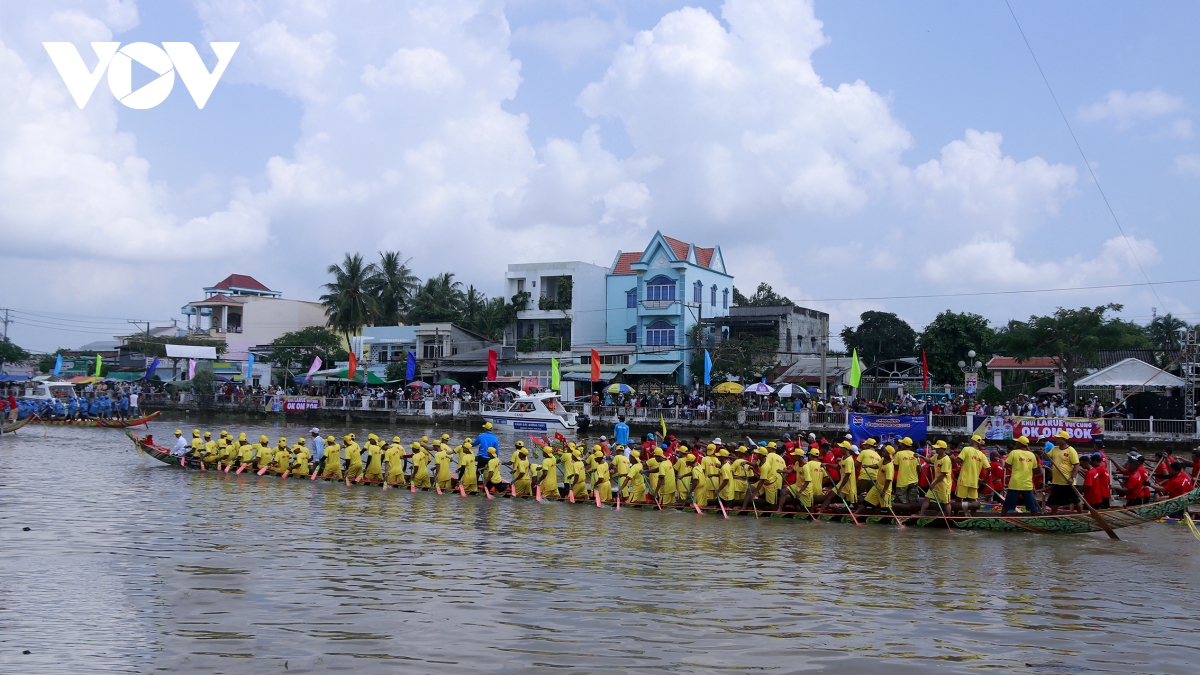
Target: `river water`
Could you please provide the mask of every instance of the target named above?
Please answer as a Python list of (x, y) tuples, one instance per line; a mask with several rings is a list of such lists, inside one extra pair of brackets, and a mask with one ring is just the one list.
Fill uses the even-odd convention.
[[(875, 672), (885, 667), (890, 674), (1005, 670), (1018, 673), (1195, 673), (1200, 659), (1195, 612), (1200, 596), (1200, 545), (1183, 526), (1156, 524), (1121, 531), (1120, 543), (1099, 535), (1045, 536), (732, 518), (497, 499), (492, 501), (288, 479), (177, 470), (138, 455), (119, 430), (28, 427), (0, 439), (0, 673), (522, 672)], [(228, 430), (297, 438), (306, 428), (245, 424)], [(168, 440), (176, 424), (153, 423), (155, 438)], [(412, 427), (397, 431), (411, 442)]]

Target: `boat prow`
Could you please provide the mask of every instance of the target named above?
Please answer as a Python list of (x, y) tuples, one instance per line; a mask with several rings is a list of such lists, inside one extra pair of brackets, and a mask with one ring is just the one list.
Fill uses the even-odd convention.
[(153, 420), (159, 415), (161, 411), (156, 411), (142, 417), (122, 420), (110, 419), (59, 420), (49, 420), (38, 418), (36, 423), (50, 426), (60, 426), (94, 428), (116, 428), (121, 429), (144, 425)]

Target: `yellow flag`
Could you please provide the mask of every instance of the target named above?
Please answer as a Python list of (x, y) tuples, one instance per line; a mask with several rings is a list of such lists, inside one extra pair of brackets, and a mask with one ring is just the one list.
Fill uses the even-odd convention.
[(660, 421), (662, 432), (662, 437), (664, 441), (667, 436), (667, 427), (665, 423), (665, 420), (662, 414), (660, 412)]
[(855, 389), (859, 388), (861, 380), (861, 369), (856, 348), (852, 352), (852, 361), (849, 379), (849, 385)]
[(96, 363), (96, 367), (94, 375), (97, 377), (99, 377), (101, 373), (102, 356), (99, 354), (97, 354)]

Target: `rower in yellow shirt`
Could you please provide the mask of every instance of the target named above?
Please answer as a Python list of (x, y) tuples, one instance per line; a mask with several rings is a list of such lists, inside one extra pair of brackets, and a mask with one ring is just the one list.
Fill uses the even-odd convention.
[(215, 463), (219, 461), (218, 446), (217, 442), (213, 440), (211, 432), (206, 431), (203, 436), (205, 440), (204, 445), (204, 450), (201, 459), (207, 463)]
[(298, 441), (296, 445), (292, 447), (292, 454), (293, 456), (291, 470), (293, 473), (306, 477), (312, 472), (311, 463), (311, 452), (307, 447), (305, 438), (301, 437)]
[(553, 498), (559, 497), (559, 490), (557, 466), (557, 461), (552, 452), (543, 447), (543, 459), (539, 473), (540, 482), (539, 485), (541, 492), (544, 497)]
[(709, 497), (712, 493), (712, 490), (703, 490), (703, 483), (707, 482), (703, 467), (700, 463), (691, 462), (690, 455), (688, 464), (691, 468), (688, 470), (692, 487), (693, 486), (691, 499), (697, 506), (706, 507), (709, 501)]
[(405, 449), (399, 436), (394, 436), (384, 455), (383, 460), (385, 468), (385, 480), (388, 485), (406, 486), (407, 482), (404, 470)]
[(377, 437), (372, 434), (368, 438), (365, 448), (367, 456), (367, 460), (364, 472), (364, 480), (371, 482), (383, 482), (383, 459), (384, 451)]
[(527, 458), (527, 450), (522, 441), (517, 441), (513, 455), (510, 461), (511, 468), (516, 496), (527, 497), (533, 495), (532, 484), (532, 476), (530, 468), (530, 463)]
[(632, 503), (647, 502), (646, 489), (646, 478), (643, 474), (645, 467), (641, 462), (640, 451), (632, 450), (630, 454), (630, 462), (625, 474), (624, 484), (628, 486), (628, 491), (625, 498)]
[(657, 485), (659, 502), (664, 505), (670, 505), (677, 501), (677, 482), (674, 467), (671, 462), (659, 456), (660, 449), (656, 449), (655, 453), (655, 457), (658, 461)]
[(271, 472), (281, 475), (290, 470), (291, 464), (291, 454), (285, 437), (280, 437), (274, 452), (271, 465)]
[(433, 458), (435, 473), (434, 479), (438, 488), (444, 490), (448, 490), (452, 488), (453, 480), (453, 476), (450, 469), (451, 455), (451, 450), (449, 446), (443, 443), (439, 442)]
[(609, 464), (602, 459), (598, 459), (595, 464), (593, 479), (593, 488), (595, 492), (599, 494), (600, 501), (605, 502), (612, 501), (611, 474)]
[(488, 491), (495, 493), (497, 491), (502, 492), (506, 487), (503, 482), (500, 469), (500, 462), (497, 456), (495, 448), (487, 448), (488, 462), (485, 471), (485, 480)]
[(930, 460), (934, 473), (930, 486), (926, 494), (926, 499), (920, 510), (920, 515), (924, 515), (931, 504), (937, 504), (941, 513), (949, 508), (953, 480), (952, 461), (947, 452), (948, 446), (945, 441), (940, 439), (932, 445), (936, 455)]
[(582, 459), (581, 451), (577, 449), (570, 454), (570, 461), (573, 466), (572, 476), (573, 478), (572, 490), (576, 499), (586, 499), (589, 495), (586, 480), (586, 475)]
[(259, 443), (255, 448), (255, 464), (253, 468), (258, 472), (269, 466), (274, 459), (274, 450), (269, 444), (269, 438), (265, 435), (261, 435)]
[(1029, 440), (1025, 435), (1014, 439), (1017, 448), (1008, 453), (1004, 463), (1009, 467), (1010, 474), (1001, 516), (1005, 517), (1021, 503), (1025, 506), (1028, 512), (1035, 515), (1039, 513), (1034, 489), (1033, 474), (1035, 469), (1040, 468), (1037, 456), (1028, 450)]
[[(874, 438), (868, 438), (864, 442), (857, 459), (861, 469), (857, 477), (858, 480), (868, 484), (874, 485), (876, 481), (876, 472), (880, 463), (880, 454), (874, 449), (876, 444)], [(911, 438), (908, 444), (911, 448)], [(899, 442), (903, 445), (903, 439)]]
[(648, 480), (649, 478), (650, 491), (655, 495), (661, 495), (659, 488), (660, 463), (665, 461), (665, 456), (661, 447), (655, 447), (650, 457), (647, 458), (646, 466), (649, 473)]
[(955, 495), (958, 499), (958, 506), (963, 515), (975, 515), (979, 507), (978, 494), (979, 485), (982, 472), (989, 464), (988, 458), (982, 450), (983, 438), (975, 434), (971, 439), (969, 444), (961, 449), (958, 454), (959, 472)]
[(734, 454), (736, 455), (731, 465), (734, 482), (733, 486), (734, 498), (734, 502), (739, 504), (744, 503), (745, 497), (748, 491), (751, 474), (750, 466), (746, 456), (748, 449), (743, 445), (737, 448)]
[(911, 513), (919, 509), (920, 499), (919, 474), (920, 461), (913, 450), (911, 440), (906, 437), (899, 441), (900, 448), (894, 455), (893, 460), (896, 476), (893, 492), (894, 509), (899, 512)]
[(466, 438), (458, 450), (457, 464), (460, 482), (466, 491), (474, 493), (478, 491), (479, 486), (476, 455), (470, 438)]
[(679, 454), (673, 465), (673, 469), (675, 473), (677, 485), (676, 490), (679, 500), (686, 501), (690, 501), (690, 497), (692, 493), (692, 479), (690, 465), (692, 459), (689, 453), (687, 446), (681, 446), (679, 450)]
[(572, 454), (575, 450), (575, 443), (568, 443), (567, 448), (560, 454), (559, 459), (562, 468), (564, 480), (563, 486), (565, 491), (573, 491), (573, 487), (575, 483), (575, 477), (574, 473), (575, 469)]
[(333, 435), (328, 435), (326, 439), (324, 468), (321, 477), (324, 478), (341, 480), (343, 477), (342, 458), (341, 449)]
[(857, 513), (862, 513), (868, 505), (880, 510), (891, 510), (893, 486), (895, 479), (895, 468), (890, 454), (885, 452), (879, 459), (880, 464), (876, 467), (875, 477), (865, 499), (865, 503), (860, 506)]
[(612, 459), (612, 475), (617, 484), (617, 492), (621, 497), (622, 500), (628, 501), (630, 492), (630, 484), (628, 479), (630, 463), (630, 459), (624, 455), (624, 446), (619, 445), (614, 448)]
[(734, 462), (730, 460), (730, 454), (727, 449), (722, 448), (715, 453), (721, 462), (719, 469), (717, 491), (717, 495), (720, 500), (727, 505), (732, 506), (736, 499), (736, 485), (734, 475)]
[(1046, 503), (1051, 515), (1057, 515), (1060, 507), (1066, 507), (1069, 511), (1082, 512), (1078, 490), (1073, 486), (1076, 476), (1081, 474), (1080, 464), (1077, 452), (1069, 443), (1071, 436), (1069, 432), (1061, 430), (1053, 436), (1054, 447), (1049, 453), (1051, 480), (1050, 493)]
[(432, 458), (427, 449), (420, 442), (414, 442), (411, 446), (412, 451), (411, 460), (413, 465), (412, 482), (413, 486), (419, 488), (431, 488), (430, 476), (428, 466)]
[(343, 436), (345, 458), (347, 462), (345, 470), (345, 478), (346, 482), (354, 481), (360, 478), (363, 472), (362, 455), (361, 457), (362, 449), (356, 442), (355, 434), (350, 433)]
[(844, 502), (844, 506), (849, 509), (853, 509), (858, 500), (855, 459), (858, 449), (847, 441), (843, 441), (839, 446), (842, 450), (842, 455), (838, 462), (839, 474), (839, 480), (836, 486), (827, 494), (819, 511), (822, 514), (835, 499)]
[(782, 471), (786, 468), (786, 464), (778, 452), (778, 446), (773, 442), (769, 442), (767, 448), (767, 452), (759, 469), (759, 491), (769, 506), (774, 506), (778, 504), (779, 494), (783, 484)]

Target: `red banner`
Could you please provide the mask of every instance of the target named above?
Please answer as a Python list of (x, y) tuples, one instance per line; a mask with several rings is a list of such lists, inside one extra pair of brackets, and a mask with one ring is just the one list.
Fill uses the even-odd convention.
[(601, 374), (600, 365), (600, 356), (597, 350), (593, 349), (591, 351), (591, 382), (599, 382)]
[(996, 416), (985, 417), (975, 433), (988, 440), (1011, 440), (1017, 437), (1024, 436), (1032, 440), (1051, 437), (1060, 431), (1066, 431), (1071, 434), (1071, 440), (1075, 442), (1089, 442), (1103, 439), (1102, 421), (1085, 418), (1056, 418)]
[(355, 379), (357, 368), (357, 360), (355, 352), (352, 349), (349, 353), (348, 378), (350, 381)]
[(488, 350), (488, 355), (487, 374), (486, 379), (489, 381), (495, 381), (497, 374), (497, 352), (493, 350)]

